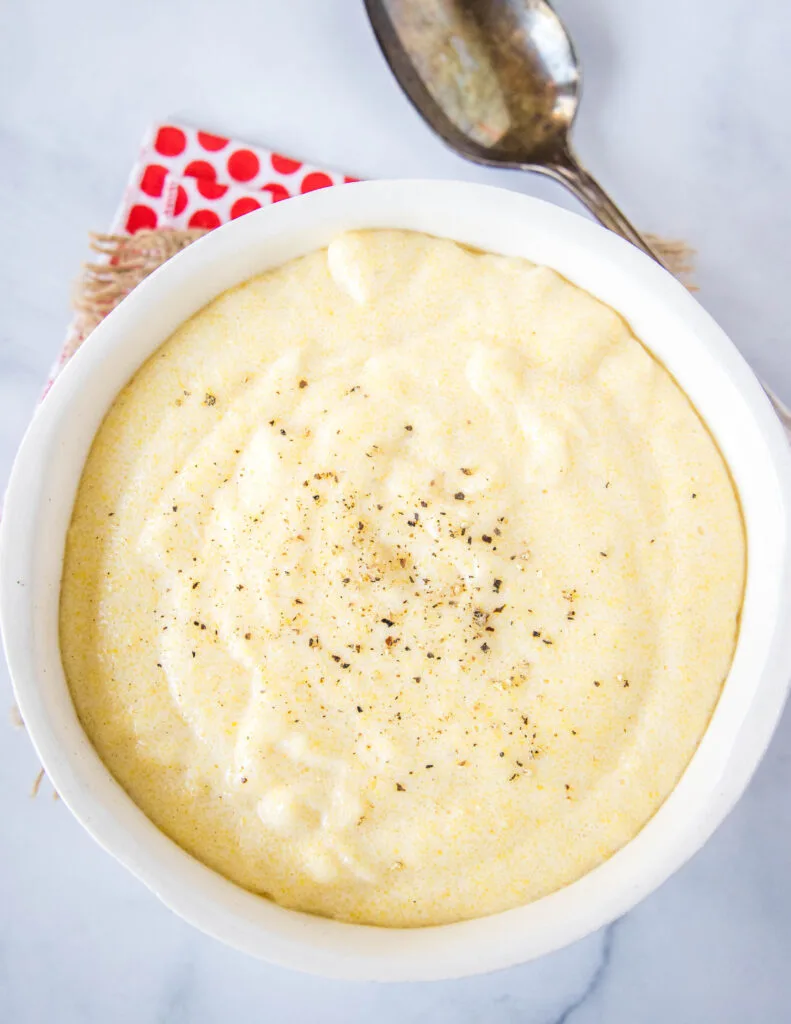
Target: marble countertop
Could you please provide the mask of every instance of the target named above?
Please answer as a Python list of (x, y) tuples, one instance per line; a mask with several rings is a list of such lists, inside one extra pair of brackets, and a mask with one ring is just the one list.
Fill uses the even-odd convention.
[[(520, 968), (458, 982), (388, 986), (331, 982), (282, 971), (229, 950), (180, 921), (93, 843), (46, 786), (30, 800), (38, 763), (23, 731), (3, 730), (0, 758), (0, 1017), (10, 1023), (212, 1024), (219, 1021), (368, 1022), (620, 1024), (785, 1023), (791, 1016), (791, 713), (786, 713), (764, 762), (740, 804), (700, 854), (648, 900), (611, 927), (561, 952)], [(0, 477), (4, 479), (68, 320), (69, 289), (86, 251), (86, 232), (109, 223), (143, 132), (150, 121), (170, 117), (247, 139), (360, 176), (444, 176), (497, 183), (576, 208), (557, 186), (529, 175), (476, 168), (451, 155), (426, 129), (390, 79), (358, 2), (350, 0), (166, 0), (28, 1), (0, 6)], [(791, 105), (791, 9), (779, 0), (759, 5), (740, 0), (597, 0), (556, 0), (577, 42), (586, 73), (584, 101), (575, 136), (579, 153), (642, 229), (685, 239), (697, 249), (699, 296), (755, 367), (786, 401), (791, 400), (791, 330), (788, 317), (791, 133), (785, 113)], [(4, 668), (3, 700), (13, 702)]]

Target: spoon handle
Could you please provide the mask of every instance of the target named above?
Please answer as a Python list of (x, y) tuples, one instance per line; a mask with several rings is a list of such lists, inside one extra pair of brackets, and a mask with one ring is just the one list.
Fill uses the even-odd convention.
[[(546, 166), (547, 172), (567, 187), (587, 208), (602, 225), (629, 241), (667, 269), (666, 264), (639, 233), (596, 181), (579, 163), (570, 152), (565, 152), (561, 162)], [(764, 382), (760, 382), (791, 443), (791, 411)]]
[(562, 160), (547, 167), (549, 173), (568, 188), (587, 208), (602, 225), (629, 241), (663, 266), (664, 262), (591, 175), (583, 168), (572, 153), (567, 151), (563, 155)]

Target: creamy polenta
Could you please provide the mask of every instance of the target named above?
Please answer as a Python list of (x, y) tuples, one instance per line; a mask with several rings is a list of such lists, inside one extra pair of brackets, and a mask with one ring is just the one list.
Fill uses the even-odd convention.
[(136, 803), (170, 838), (229, 879), (287, 906), (351, 921), (393, 926), (429, 925), (483, 915), (531, 901), (576, 880), (634, 837), (673, 789), (705, 731), (735, 650), (744, 577), (745, 541), (737, 498), (722, 456), (687, 398), (616, 313), (547, 268), (411, 233), (373, 231), (340, 235), (330, 246), (227, 291), (182, 326), (145, 364), (114, 402), (93, 443), (76, 500), (65, 553), (60, 619), (63, 662), (78, 714), (101, 758)]

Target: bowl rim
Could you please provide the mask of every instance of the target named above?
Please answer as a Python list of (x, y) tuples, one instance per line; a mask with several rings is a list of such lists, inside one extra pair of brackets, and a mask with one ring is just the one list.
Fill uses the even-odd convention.
[[(791, 674), (791, 632), (783, 628), (791, 613), (791, 456), (782, 428), (752, 371), (717, 324), (673, 277), (635, 248), (599, 226), (541, 200), (490, 186), (448, 180), (356, 182), (299, 196), (232, 221), (192, 244), (142, 282), (96, 329), (59, 375), (24, 436), (9, 481), (0, 533), (0, 624), (17, 702), (37, 752), (58, 793), (89, 833), (179, 915), (225, 943), (279, 965), (332, 977), (362, 980), (427, 980), (470, 975), (523, 962), (566, 945), (614, 920), (663, 882), (703, 844), (741, 795), (767, 746), (782, 710)], [(391, 929), (343, 923), (281, 908), (234, 885), (191, 857), (155, 827), (110, 776), (82, 730), (68, 694), (55, 631), (63, 544), (81, 466), (100, 420), (125, 380), (187, 315), (236, 282), (323, 245), (343, 229), (402, 227), (545, 263), (614, 307), (680, 382), (718, 441), (739, 488), (748, 540), (747, 587), (735, 659), (707, 732), (674, 791), (638, 835), (600, 866), (564, 888), (531, 904), (470, 921), (416, 929)]]

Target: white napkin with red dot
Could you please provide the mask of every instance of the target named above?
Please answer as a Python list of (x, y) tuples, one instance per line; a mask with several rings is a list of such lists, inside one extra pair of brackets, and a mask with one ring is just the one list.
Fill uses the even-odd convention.
[(188, 229), (193, 228), (210, 229), (274, 202), (317, 189), (356, 180), (340, 173), (316, 167), (257, 146), (176, 124), (155, 125), (147, 134), (110, 230), (132, 234), (138, 231), (168, 228)]

